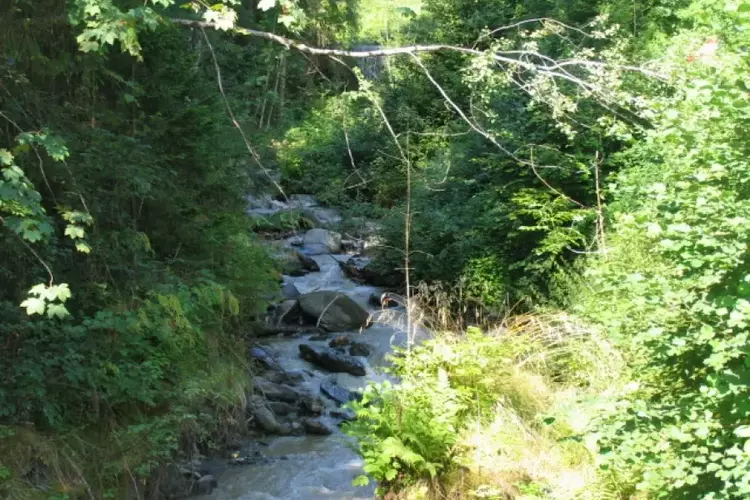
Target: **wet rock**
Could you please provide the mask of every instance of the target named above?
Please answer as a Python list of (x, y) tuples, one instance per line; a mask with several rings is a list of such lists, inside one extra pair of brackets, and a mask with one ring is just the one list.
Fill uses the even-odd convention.
[(366, 357), (370, 356), (371, 352), (371, 348), (368, 344), (361, 342), (351, 342), (349, 349), (349, 354), (352, 356), (359, 356)]
[(256, 363), (268, 369), (274, 370), (279, 368), (279, 366), (275, 359), (264, 349), (258, 346), (255, 346), (250, 349), (250, 358)]
[[(303, 425), (301, 423), (294, 421), (290, 422), (282, 423), (281, 427), (280, 434), (290, 436), (299, 436), (305, 433)], [(284, 459), (284, 457), (280, 457), (280, 459)]]
[(321, 270), (317, 262), (308, 255), (301, 252), (295, 252), (296, 257), (302, 266), (306, 271), (313, 272), (317, 272)]
[(207, 474), (209, 475), (202, 476), (195, 484), (193, 488), (193, 494), (198, 495), (207, 495), (212, 493), (214, 489), (218, 486), (218, 482), (213, 475)]
[(347, 277), (359, 283), (372, 285), (382, 287), (397, 287), (401, 284), (402, 278), (398, 273), (390, 271), (373, 263), (369, 257), (363, 256), (355, 256), (344, 262), (339, 262), (339, 266)]
[(297, 409), (295, 405), (285, 402), (275, 401), (271, 401), (267, 403), (268, 408), (273, 412), (276, 417), (280, 417), (287, 416), (291, 414), (296, 413)]
[(368, 326), (369, 313), (361, 306), (348, 296), (340, 292), (332, 291), (317, 291), (302, 295), (299, 299), (300, 306), (305, 314), (317, 319), (319, 326), (328, 331), (343, 331)]
[(342, 335), (343, 336), (338, 336), (333, 338), (329, 343), (328, 346), (334, 348), (339, 347), (350, 344), (350, 340), (348, 336)]
[(325, 406), (321, 398), (312, 394), (306, 394), (301, 397), (299, 404), (300, 410), (304, 413), (312, 415), (320, 415), (323, 411)]
[(340, 405), (347, 403), (356, 399), (355, 393), (341, 386), (332, 380), (322, 380), (320, 386), (321, 393)]
[(374, 293), (369, 296), (368, 302), (371, 306), (379, 308), (391, 308), (398, 307), (398, 303), (394, 300), (390, 299), (388, 293), (378, 294)]
[(314, 225), (319, 227), (332, 226), (340, 223), (342, 219), (338, 211), (334, 209), (313, 206), (311, 207), (302, 208), (301, 212), (304, 217), (311, 221)]
[(309, 418), (303, 419), (303, 425), (306, 431), (311, 434), (322, 435), (329, 435), (334, 432), (333, 428), (327, 423), (319, 419)]
[(327, 370), (334, 372), (342, 372), (349, 373), (356, 376), (364, 376), (366, 373), (365, 365), (360, 359), (345, 355), (337, 352), (332, 349), (323, 347), (312, 346), (302, 343), (299, 347), (301, 357), (307, 361)]
[(297, 299), (301, 294), (295, 285), (291, 282), (286, 282), (282, 288), (282, 295), (286, 300), (293, 299)]
[(353, 410), (346, 408), (339, 409), (331, 410), (330, 415), (331, 417), (341, 421), (342, 422), (350, 422), (356, 420), (356, 414)]
[(307, 231), (304, 237), (304, 246), (307, 248), (313, 248), (322, 247), (326, 249), (326, 251), (321, 253), (339, 253), (341, 250), (341, 235), (338, 233), (324, 229), (317, 228)]
[(256, 427), (268, 433), (278, 433), (280, 430), (280, 425), (272, 411), (268, 408), (262, 398), (254, 397), (250, 399), (247, 410), (249, 415), (252, 419)]
[(294, 370), (286, 371), (279, 369), (274, 370), (267, 370), (262, 374), (262, 378), (276, 384), (282, 384), (297, 385), (301, 383), (306, 379), (306, 373), (302, 370)]
[(293, 388), (286, 385), (278, 384), (269, 381), (262, 378), (254, 378), (254, 388), (258, 391), (268, 400), (296, 403), (301, 395)]
[(303, 237), (301, 236), (292, 236), (294, 237), (290, 237), (287, 241), (289, 245), (296, 247), (302, 247), (304, 243)]
[(297, 299), (290, 299), (283, 302), (275, 307), (273, 313), (273, 323), (276, 325), (287, 324), (289, 325), (302, 323), (303, 317), (303, 312)]

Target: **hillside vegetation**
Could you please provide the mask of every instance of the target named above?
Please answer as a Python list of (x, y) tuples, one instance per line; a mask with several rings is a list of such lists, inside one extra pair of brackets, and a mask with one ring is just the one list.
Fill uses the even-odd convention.
[[(344, 213), (343, 233), (374, 220), (377, 231), (373, 268), (400, 284), (412, 319), (435, 332), (434, 338), (392, 357), (398, 383), (372, 384), (353, 408), (359, 418), (346, 426), (366, 463), (360, 485), (376, 479), (383, 498), (726, 499), (750, 497), (750, 141), (750, 0), (463, 0), (385, 1), (227, 0), (214, 4), (165, 0), (11, 0), (0, 7), (0, 370), (0, 497), (42, 499), (156, 498), (159, 480), (179, 457), (225, 447), (246, 433), (246, 393), (253, 383), (246, 349), (268, 304), (278, 299), (282, 266), (262, 242), (265, 231), (291, 231), (311, 224), (298, 212), (288, 220), (252, 220), (246, 216), (247, 195), (306, 193)], [(357, 47), (386, 52), (351, 57)]]

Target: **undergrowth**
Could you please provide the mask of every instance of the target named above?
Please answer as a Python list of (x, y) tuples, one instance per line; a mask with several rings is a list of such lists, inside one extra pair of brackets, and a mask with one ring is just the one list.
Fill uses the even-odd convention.
[(385, 382), (368, 386), (361, 401), (352, 405), (359, 419), (347, 426), (347, 432), (357, 438), (367, 474), (356, 479), (358, 485), (377, 480), (379, 493), (389, 498), (527, 498), (577, 499), (584, 498), (625, 498), (616, 489), (613, 478), (599, 470), (595, 459), (596, 443), (585, 440), (586, 427), (601, 407), (614, 395), (626, 369), (620, 353), (596, 331), (586, 327), (572, 317), (558, 313), (513, 315), (483, 331), (471, 326), (462, 333), (442, 333), (407, 352), (398, 352), (392, 360), (397, 383)]

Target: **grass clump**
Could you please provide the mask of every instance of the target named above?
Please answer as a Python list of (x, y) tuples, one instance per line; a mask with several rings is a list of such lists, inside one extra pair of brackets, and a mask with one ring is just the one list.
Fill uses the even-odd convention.
[[(595, 331), (585, 327), (568, 315), (553, 313), (515, 315), (490, 329), (469, 328), (461, 334), (445, 333), (393, 358), (393, 372), (401, 381), (368, 386), (362, 401), (353, 405), (359, 418), (346, 429), (358, 439), (367, 474), (379, 482), (379, 493), (390, 498), (535, 498), (571, 499), (620, 497), (611, 480), (599, 470), (595, 458), (595, 444), (584, 437), (589, 424), (622, 378), (623, 362), (617, 351)], [(363, 484), (370, 479), (362, 476), (356, 481)]]

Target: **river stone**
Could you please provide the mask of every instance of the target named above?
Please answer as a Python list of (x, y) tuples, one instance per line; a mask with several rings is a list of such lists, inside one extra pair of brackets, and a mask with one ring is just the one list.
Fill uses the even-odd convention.
[(198, 495), (210, 495), (213, 491), (218, 485), (217, 481), (213, 475), (207, 474), (209, 475), (202, 476), (195, 484), (193, 488), (193, 494)]
[(325, 247), (327, 251), (322, 253), (339, 253), (341, 250), (341, 235), (336, 232), (324, 229), (316, 228), (308, 231), (307, 232), (304, 237), (304, 246), (307, 248), (313, 248), (319, 246)]
[(334, 380), (323, 380), (320, 384), (320, 389), (321, 393), (340, 405), (347, 403), (356, 399), (356, 396), (352, 392), (336, 383)]
[(303, 424), (306, 431), (311, 434), (322, 435), (329, 435), (333, 433), (332, 427), (328, 424), (319, 419), (309, 418), (303, 419)]
[(301, 252), (295, 252), (296, 257), (302, 266), (306, 271), (315, 272), (321, 271), (317, 262), (308, 255)]
[(295, 285), (291, 282), (286, 282), (282, 288), (282, 295), (286, 300), (293, 299), (297, 299), (301, 294)]
[(275, 325), (287, 324), (300, 324), (302, 317), (302, 310), (298, 300), (294, 299), (290, 299), (283, 302), (275, 307), (273, 315)]
[(265, 349), (255, 346), (250, 349), (250, 358), (254, 361), (268, 369), (278, 369), (279, 365)]
[(307, 361), (333, 372), (342, 372), (349, 373), (356, 376), (364, 376), (366, 373), (365, 365), (361, 360), (338, 352), (332, 349), (324, 347), (311, 346), (306, 344), (301, 344), (299, 347), (301, 357)]
[(359, 356), (366, 357), (370, 356), (371, 352), (371, 348), (368, 344), (361, 342), (351, 342), (349, 349), (349, 354), (352, 356)]
[(323, 400), (319, 397), (312, 394), (304, 394), (301, 398), (299, 402), (299, 406), (301, 411), (306, 414), (316, 415), (320, 415), (323, 411), (325, 407)]
[(346, 345), (350, 343), (350, 341), (349, 337), (344, 335), (339, 335), (341, 336), (337, 336), (330, 341), (328, 345), (333, 348), (340, 347)]
[(298, 392), (291, 387), (271, 382), (262, 378), (254, 378), (254, 387), (265, 396), (265, 398), (269, 400), (290, 402), (293, 403), (297, 402), (300, 396)]
[(299, 299), (300, 306), (305, 313), (319, 320), (319, 326), (328, 331), (343, 331), (367, 326), (369, 318), (369, 313), (351, 298), (342, 293), (334, 291), (316, 291), (302, 295)]
[(339, 420), (343, 423), (344, 422), (350, 422), (356, 420), (356, 415), (354, 411), (350, 409), (346, 408), (339, 409), (331, 410), (330, 415), (331, 417)]
[(286, 371), (280, 369), (266, 370), (261, 377), (276, 384), (282, 384), (297, 385), (305, 381), (306, 375), (303, 370), (292, 370)]
[(296, 406), (286, 402), (274, 401), (270, 401), (267, 405), (274, 415), (278, 417), (282, 416), (286, 416), (290, 414), (295, 413), (297, 409)]
[(274, 414), (265, 404), (262, 398), (256, 397), (251, 397), (247, 410), (249, 415), (251, 416), (257, 427), (266, 432), (271, 433), (278, 433), (280, 430), (280, 425), (276, 419)]
[(380, 287), (394, 288), (401, 285), (403, 277), (397, 273), (376, 264), (367, 256), (358, 255), (350, 258), (344, 262), (339, 261), (339, 266), (347, 277), (358, 283), (372, 285)]

